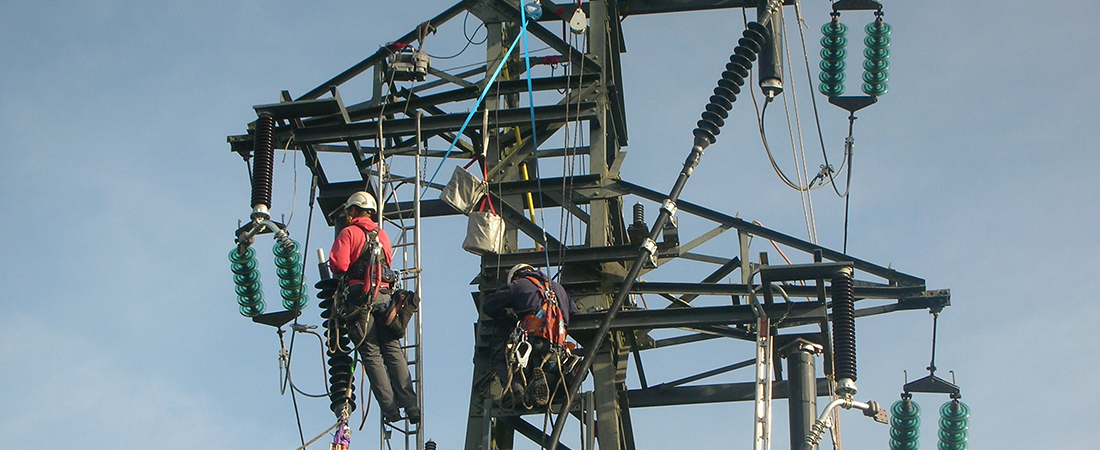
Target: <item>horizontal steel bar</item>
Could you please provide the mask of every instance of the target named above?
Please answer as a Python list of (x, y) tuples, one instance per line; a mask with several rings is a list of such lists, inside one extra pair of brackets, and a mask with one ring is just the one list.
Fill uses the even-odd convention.
[[(568, 247), (551, 258), (550, 264), (596, 263), (633, 260), (637, 255), (639, 246), (624, 245), (620, 246), (592, 247)], [(542, 251), (529, 251), (505, 254), (491, 254), (482, 257), (481, 267), (485, 270), (508, 268), (520, 263), (526, 263), (536, 267), (546, 266), (546, 254)], [(658, 244), (658, 256), (663, 257), (671, 257), (676, 255), (676, 247), (662, 242)]]
[[(294, 131), (295, 142), (300, 144), (340, 142), (350, 140), (363, 140), (377, 138), (379, 130), (377, 120), (343, 125), (331, 125), (302, 128)], [(540, 106), (533, 108), (536, 121), (562, 122), (595, 119), (596, 103), (585, 102), (579, 105), (562, 105)], [(423, 135), (432, 135), (447, 132), (457, 132), (468, 117), (468, 112), (421, 117), (421, 131)], [(525, 125), (531, 123), (531, 108), (516, 108), (496, 111), (490, 115), (489, 127), (500, 128)], [(385, 120), (382, 129), (383, 138), (404, 137), (417, 133), (415, 119), (406, 118), (402, 119)]]
[[(751, 401), (755, 400), (755, 392), (756, 386), (754, 382), (718, 384), (699, 386), (657, 387), (627, 391), (630, 407), (650, 407), (712, 403)], [(774, 381), (773, 386), (773, 399), (782, 399), (788, 396), (788, 381)], [(816, 391), (818, 396), (828, 396), (828, 380), (824, 378), (817, 378), (816, 383)]]
[[(652, 310), (620, 310), (609, 328), (613, 330), (652, 329), (667, 328), (699, 327), (706, 325), (743, 325), (756, 323), (757, 318), (751, 306), (747, 305), (682, 308)], [(797, 302), (789, 304), (764, 305), (767, 316), (776, 318), (786, 316), (786, 321), (803, 320), (819, 321), (825, 317), (825, 308), (816, 302)], [(569, 324), (569, 332), (596, 331), (606, 312), (578, 314), (572, 317)]]
[[(725, 224), (755, 236), (771, 240), (783, 245), (809, 253), (820, 249), (824, 257), (834, 261), (851, 261), (856, 269), (908, 286), (925, 286), (925, 280), (865, 261), (850, 256), (752, 223), (680, 199), (676, 204), (680, 211), (713, 221), (717, 223)], [(633, 194), (661, 204), (668, 195), (622, 180), (615, 180), (606, 187), (622, 194)]]

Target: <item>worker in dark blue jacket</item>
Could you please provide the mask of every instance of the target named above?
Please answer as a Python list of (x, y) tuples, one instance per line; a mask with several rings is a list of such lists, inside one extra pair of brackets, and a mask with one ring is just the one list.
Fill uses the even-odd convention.
[(566, 329), (571, 315), (580, 312), (562, 286), (528, 264), (517, 264), (508, 272), (508, 284), (500, 290), (489, 295), (482, 304), (482, 312), (495, 320), (504, 329), (515, 327), (509, 339), (495, 346), (492, 358), (493, 367), (500, 380), (506, 402), (516, 406), (528, 404), (528, 399), (540, 406), (548, 403), (550, 390), (560, 379), (562, 360), (570, 356), (565, 344)]

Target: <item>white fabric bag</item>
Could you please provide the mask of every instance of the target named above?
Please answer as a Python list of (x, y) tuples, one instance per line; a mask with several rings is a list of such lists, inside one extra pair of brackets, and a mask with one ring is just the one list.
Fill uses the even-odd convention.
[[(505, 228), (504, 218), (496, 214), (489, 199), (484, 197), (478, 211), (473, 211), (468, 214), (468, 221), (467, 234), (462, 246), (464, 250), (477, 255), (483, 255), (493, 253), (500, 253), (503, 247), (503, 240)], [(487, 203), (489, 211), (483, 211)]]
[(456, 166), (450, 180), (440, 194), (440, 199), (460, 212), (464, 214), (470, 214), (481, 198), (487, 194), (488, 190), (488, 185), (486, 181), (478, 178), (463, 168)]

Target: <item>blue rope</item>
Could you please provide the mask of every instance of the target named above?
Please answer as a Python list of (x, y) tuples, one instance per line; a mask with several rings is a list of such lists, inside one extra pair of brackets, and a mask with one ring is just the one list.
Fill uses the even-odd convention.
[[(521, 37), (525, 36), (526, 32), (521, 32), (521, 35), (517, 37), (509, 47), (501, 62), (495, 70), (478, 99), (474, 107), (470, 112), (461, 127), (455, 138), (450, 144), (444, 156), (428, 181), (427, 185), (431, 185), (444, 163), (452, 152), (456, 144), (460, 139), (465, 129), (466, 128), (492, 86)], [(422, 190), (422, 196), (428, 191), (426, 186)], [(528, 81), (530, 89), (530, 78)]]
[[(527, 15), (521, 9), (522, 23), (523, 29), (520, 36), (523, 40), (524, 48), (524, 57), (526, 73), (526, 78), (528, 90), (529, 104), (532, 131), (532, 148), (533, 148), (536, 182), (540, 200), (542, 195), (541, 180), (538, 164), (538, 152), (537, 147), (538, 143), (536, 127), (536, 120), (534, 108), (533, 87), (532, 83), (530, 57), (526, 30), (527, 26)], [(539, 225), (542, 232), (544, 242), (543, 247), (546, 266), (548, 273), (550, 266), (548, 245), (545, 245), (547, 234), (545, 230), (545, 222), (543, 209), (539, 208)]]

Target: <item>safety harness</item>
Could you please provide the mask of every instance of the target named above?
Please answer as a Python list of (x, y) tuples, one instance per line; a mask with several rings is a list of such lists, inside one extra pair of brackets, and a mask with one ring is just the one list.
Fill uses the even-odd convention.
[[(371, 306), (374, 300), (379, 295), (383, 282), (393, 283), (395, 279), (383, 254), (383, 249), (378, 237), (380, 229), (368, 230), (360, 224), (352, 224), (364, 231), (365, 241), (358, 257), (351, 265), (346, 273), (342, 276), (340, 285), (342, 292), (343, 307), (338, 309), (344, 317), (350, 317)], [(361, 279), (365, 285), (360, 292), (353, 292), (352, 287), (358, 285), (349, 282)], [(353, 299), (359, 300), (349, 302)]]
[[(536, 285), (541, 300), (539, 309), (519, 320), (505, 347), (507, 352), (506, 356), (509, 369), (509, 376), (507, 380), (502, 380), (506, 394), (510, 392), (513, 381), (517, 381), (525, 387), (535, 405), (546, 405), (557, 386), (548, 386), (545, 368), (549, 368), (561, 376), (555, 384), (561, 383), (566, 373), (571, 373), (578, 358), (571, 353), (572, 344), (566, 344), (566, 327), (559, 300), (549, 281), (542, 281), (531, 275), (522, 276)], [(534, 347), (528, 339), (531, 335), (542, 338), (550, 344), (547, 352), (531, 360)], [(513, 399), (519, 402), (518, 406), (528, 407), (526, 398)], [(527, 373), (528, 369), (533, 377), (528, 381)], [(546, 366), (551, 360), (553, 364)]]
[(546, 339), (556, 346), (564, 345), (566, 337), (566, 331), (564, 319), (557, 297), (549, 281), (542, 281), (531, 275), (527, 275), (523, 277), (532, 282), (538, 290), (541, 301), (540, 308), (533, 313), (525, 316), (520, 322), (520, 326), (529, 334)]

